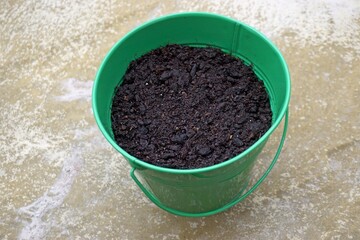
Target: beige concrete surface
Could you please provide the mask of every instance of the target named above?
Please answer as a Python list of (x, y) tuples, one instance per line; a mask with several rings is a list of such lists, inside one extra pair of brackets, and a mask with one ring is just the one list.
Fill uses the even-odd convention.
[[(92, 0), (87, 1), (53, 0), (1, 0), (0, 6), (0, 239), (355, 239), (360, 239), (360, 59), (360, 2), (356, 0), (279, 0), (159, 1), (155, 0), (139, 1)], [(91, 109), (91, 90), (94, 77), (103, 57), (113, 44), (127, 32), (143, 22), (165, 14), (182, 11), (210, 11), (233, 17), (260, 30), (278, 46), (287, 60), (292, 75), (292, 95), (290, 107), (290, 127), (285, 147), (275, 168), (258, 190), (241, 203), (226, 212), (206, 218), (191, 219), (174, 216), (163, 211), (147, 200), (129, 176), (130, 166), (106, 141), (96, 126)], [(255, 177), (265, 168), (275, 150), (281, 131), (276, 131), (259, 161)]]

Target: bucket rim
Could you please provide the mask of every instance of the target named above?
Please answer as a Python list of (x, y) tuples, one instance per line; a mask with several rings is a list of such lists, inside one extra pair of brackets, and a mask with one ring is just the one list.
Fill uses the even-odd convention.
[[(179, 13), (175, 13), (162, 16), (148, 21), (138, 26), (130, 31), (114, 44), (112, 48), (106, 54), (96, 74), (92, 91), (92, 106), (95, 119), (97, 124), (107, 141), (120, 153), (129, 161), (131, 165), (140, 168), (150, 169), (155, 171), (176, 174), (192, 174), (213, 171), (231, 164), (239, 160), (250, 153), (268, 138), (275, 130), (279, 125), (284, 117), (290, 101), (291, 88), (290, 73), (285, 60), (280, 51), (273, 42), (262, 33), (256, 29), (240, 21), (220, 14), (208, 12), (183, 12)], [(106, 130), (100, 119), (100, 118), (97, 108), (97, 90), (101, 73), (112, 55), (121, 44), (132, 35), (141, 30), (149, 26), (159, 22), (181, 17), (190, 17), (188, 16), (207, 17), (211, 17), (225, 20), (240, 24), (243, 27), (247, 28), (252, 31), (269, 44), (279, 57), (283, 69), (286, 76), (286, 80), (285, 99), (276, 119), (262, 137), (260, 138), (246, 150), (239, 154), (221, 163), (206, 167), (191, 169), (175, 169), (162, 167), (151, 164), (141, 160), (130, 154), (118, 145)]]

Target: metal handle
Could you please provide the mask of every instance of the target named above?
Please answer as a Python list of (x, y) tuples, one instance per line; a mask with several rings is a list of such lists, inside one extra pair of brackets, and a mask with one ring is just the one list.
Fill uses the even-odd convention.
[(238, 203), (244, 199), (254, 191), (264, 180), (268, 175), (274, 166), (278, 159), (284, 144), (285, 139), (288, 126), (288, 110), (286, 110), (285, 115), (285, 120), (284, 124), (283, 133), (276, 153), (273, 159), (268, 168), (256, 183), (245, 193), (236, 198), (231, 202), (222, 207), (208, 212), (200, 213), (189, 213), (170, 208), (164, 205), (150, 192), (146, 189), (136, 176), (135, 173), (136, 167), (132, 168), (130, 174), (132, 178), (149, 199), (160, 208), (173, 214), (181, 216), (192, 217), (202, 217), (212, 215), (223, 211), (233, 206)]

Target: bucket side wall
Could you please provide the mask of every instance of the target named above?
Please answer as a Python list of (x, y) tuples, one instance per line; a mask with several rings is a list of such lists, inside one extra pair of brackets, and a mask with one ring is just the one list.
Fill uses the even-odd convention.
[(191, 213), (199, 213), (211, 211), (218, 209), (231, 202), (244, 191), (247, 185), (251, 176), (251, 171), (256, 161), (258, 155), (262, 150), (266, 143), (266, 141), (253, 151), (240, 160), (222, 168), (204, 173), (198, 174), (173, 174), (155, 171), (150, 169), (138, 170), (136, 175), (139, 175), (143, 182), (157, 199), (165, 206), (179, 211)]

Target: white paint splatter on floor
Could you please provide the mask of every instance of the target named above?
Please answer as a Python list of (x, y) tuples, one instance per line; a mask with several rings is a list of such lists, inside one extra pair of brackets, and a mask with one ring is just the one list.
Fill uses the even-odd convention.
[(19, 209), (19, 213), (22, 217), (24, 226), (19, 235), (18, 239), (43, 239), (52, 225), (51, 220), (51, 211), (61, 205), (71, 189), (74, 180), (76, 176), (81, 169), (83, 162), (81, 155), (83, 150), (78, 147), (74, 147), (70, 157), (64, 160), (62, 169), (60, 174), (56, 181), (49, 190), (44, 193), (44, 195), (37, 199), (32, 203)]
[(82, 81), (72, 78), (60, 82), (62, 83), (62, 87), (61, 88), (64, 93), (62, 95), (54, 97), (55, 100), (67, 102), (72, 101), (79, 100), (83, 100), (90, 101), (91, 97), (91, 91), (93, 83), (93, 81)]
[[(81, 143), (89, 134), (91, 135), (94, 131), (94, 127), (83, 129), (81, 130), (75, 128), (74, 135), (74, 141), (76, 145), (71, 147), (70, 151), (70, 156), (63, 156), (66, 155), (63, 150), (58, 153), (52, 152), (45, 153), (43, 156), (63, 158), (61, 172), (53, 185), (40, 197), (30, 204), (22, 207), (18, 210), (20, 218), (19, 219), (24, 226), (21, 231), (18, 237), (20, 239), (43, 239), (53, 224), (52, 221), (52, 211), (60, 206), (70, 191), (73, 183), (78, 173), (81, 169), (83, 164), (83, 154), (88, 151), (87, 149), (92, 147), (87, 144)], [(64, 94), (57, 96), (55, 96), (54, 99), (61, 102), (70, 102), (78, 100), (90, 101), (91, 95), (92, 81), (82, 81), (72, 78), (61, 81), (62, 85), (61, 90)], [(44, 149), (50, 147), (40, 143), (41, 148)]]

